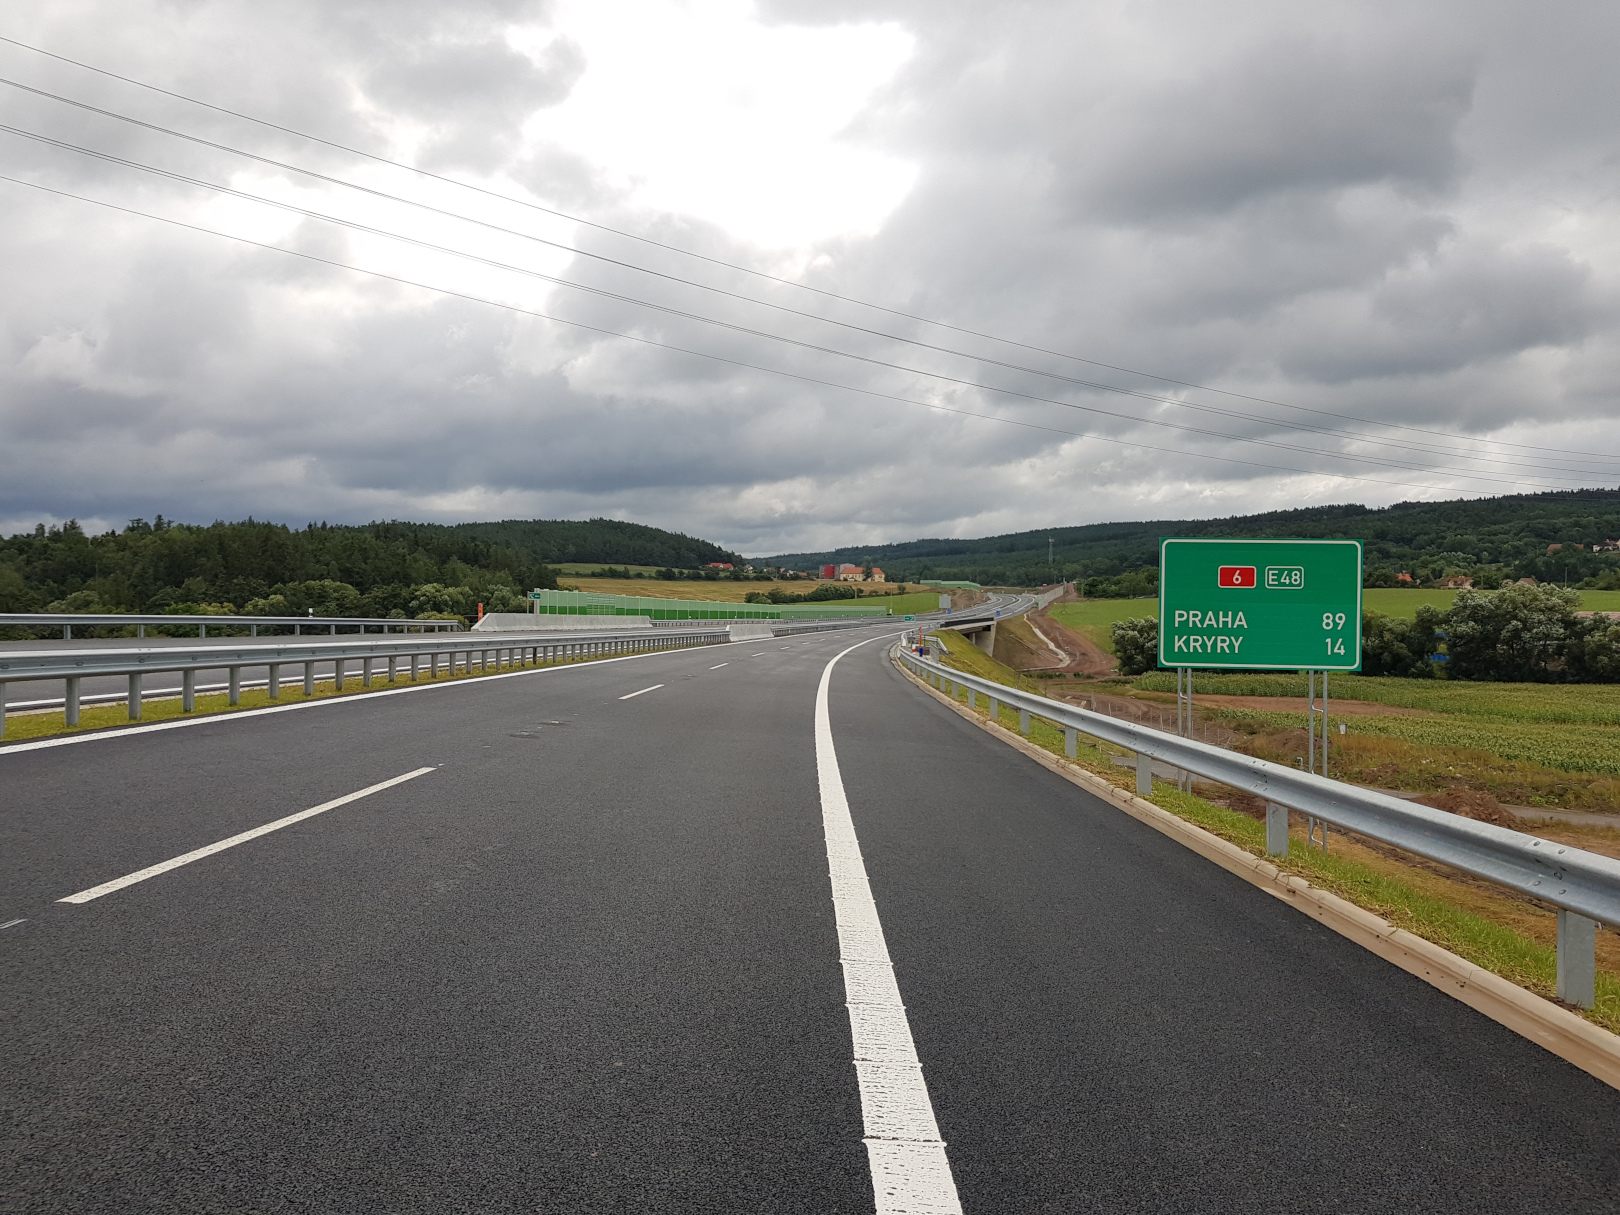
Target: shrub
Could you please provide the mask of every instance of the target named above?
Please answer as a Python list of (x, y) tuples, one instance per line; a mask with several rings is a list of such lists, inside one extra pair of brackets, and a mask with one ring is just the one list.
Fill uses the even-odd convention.
[(1432, 678), (1435, 672), (1430, 657), (1438, 646), (1442, 614), (1431, 605), (1421, 605), (1414, 620), (1392, 618), (1376, 612), (1364, 612), (1362, 631), (1362, 674), (1370, 676), (1393, 676), (1411, 678)]
[(1457, 678), (1514, 682), (1544, 681), (1564, 677), (1564, 661), (1573, 642), (1578, 641), (1586, 630), (1574, 614), (1579, 603), (1579, 593), (1551, 585), (1529, 586), (1513, 585), (1492, 593), (1461, 590), (1444, 620), (1449, 661), (1448, 674)]
[(1111, 623), (1111, 635), (1115, 651), (1119, 659), (1121, 675), (1135, 676), (1157, 668), (1159, 623), (1155, 618), (1129, 618)]

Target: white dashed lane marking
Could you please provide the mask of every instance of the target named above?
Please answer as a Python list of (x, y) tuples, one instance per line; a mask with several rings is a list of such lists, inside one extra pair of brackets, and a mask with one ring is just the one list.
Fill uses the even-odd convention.
[(622, 701), (637, 697), (651, 691), (664, 687), (663, 683), (651, 686), (617, 698)]
[(58, 900), (63, 903), (82, 904), (286, 827), (435, 771), (435, 767), (424, 767), (263, 825)]

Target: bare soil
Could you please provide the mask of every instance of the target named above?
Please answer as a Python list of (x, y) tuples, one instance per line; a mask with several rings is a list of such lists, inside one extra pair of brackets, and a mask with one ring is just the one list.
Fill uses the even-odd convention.
[[(1043, 609), (1000, 623), (995, 658), (1020, 671), (1034, 671), (1097, 676), (1112, 674), (1118, 661), (1089, 638), (1054, 619)], [(1002, 634), (1008, 637), (1004, 658)], [(1061, 653), (1062, 658), (1052, 652), (1054, 648)], [(1067, 601), (1063, 596), (1057, 602)]]
[[(1194, 697), (1195, 707), (1238, 708), (1263, 711), (1305, 713), (1304, 697), (1241, 696), (1237, 695), (1198, 693)], [(1420, 717), (1441, 716), (1430, 711), (1349, 699), (1329, 698), (1329, 710), (1333, 716), (1365, 716), (1378, 715)], [(1166, 700), (1173, 704), (1174, 696), (1170, 693), (1162, 693)]]

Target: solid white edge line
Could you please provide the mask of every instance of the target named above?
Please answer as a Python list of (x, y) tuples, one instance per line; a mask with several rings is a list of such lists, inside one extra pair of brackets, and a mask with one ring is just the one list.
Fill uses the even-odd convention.
[(661, 683), (618, 697), (621, 701), (634, 698), (646, 693), (667, 686)]
[(829, 693), (832, 670), (843, 656), (881, 636), (847, 647), (826, 664), (818, 687), (814, 717), (817, 770), (831, 886), (867, 1150), (877, 1215), (961, 1215), (962, 1209), (912, 1037), (858, 843), (839, 766), (830, 723)]
[(304, 820), (437, 770), (433, 767), (424, 767), (249, 830), (58, 900), (62, 903), (82, 904)]
[[(579, 671), (614, 663), (660, 658), (688, 652), (682, 648), (608, 657), (585, 662), (549, 665), (440, 682), (429, 682), (365, 692), (348, 693), (319, 699), (252, 709), (206, 714), (198, 717), (13, 743), (0, 742), (0, 758), (12, 754), (191, 727), (237, 721), (292, 711), (367, 702), (378, 698), (453, 688), (465, 688), (505, 679)], [(744, 640), (717, 644), (738, 645), (750, 643)]]

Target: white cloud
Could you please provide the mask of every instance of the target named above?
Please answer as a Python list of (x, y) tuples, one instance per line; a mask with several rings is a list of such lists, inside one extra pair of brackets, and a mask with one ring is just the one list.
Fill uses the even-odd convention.
[[(183, 6), (76, 0), (25, 13), (23, 39), (249, 112), (707, 255), (1028, 343), (1298, 407), (1195, 391), (840, 303), (407, 173), (1, 48), (0, 73), (499, 226), (480, 227), (8, 92), (4, 121), (495, 261), (819, 346), (1056, 399), (1044, 404), (718, 327), (0, 136), (10, 175), (322, 257), (733, 360), (723, 363), (410, 288), (0, 184), (0, 521), (145, 517), (420, 518), (604, 514), (674, 527), (751, 553), (1143, 516), (1215, 515), (1328, 501), (1381, 501), (1620, 480), (1620, 290), (1620, 167), (1610, 149), (1620, 85), (1601, 63), (1620, 31), (1616, 9), (1571, 4), (1552, 21), (1524, 4), (1137, 6), (952, 3), (387, 3)], [(514, 233), (552, 240), (827, 317), (1171, 400), (1119, 396), (958, 354), (923, 350), (569, 254)], [(884, 394), (1050, 429), (1019, 428), (883, 399)], [(1347, 424), (1380, 442), (1301, 430)]]

